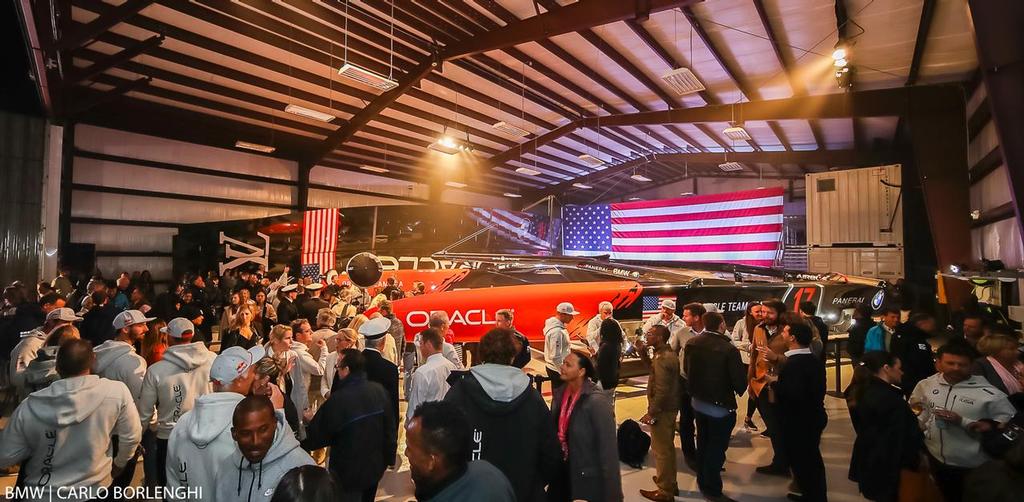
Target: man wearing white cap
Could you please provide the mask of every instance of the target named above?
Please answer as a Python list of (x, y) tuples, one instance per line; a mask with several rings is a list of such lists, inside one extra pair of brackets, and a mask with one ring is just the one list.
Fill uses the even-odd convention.
[(195, 329), (191, 321), (180, 317), (171, 320), (161, 331), (168, 335), (168, 346), (162, 359), (149, 368), (144, 379), (139, 408), (140, 419), (144, 427), (149, 425), (156, 409), (157, 418), (156, 441), (156, 452), (147, 452), (147, 456), (155, 454), (159, 485), (166, 485), (165, 471), (168, 439), (174, 426), (183, 414), (191, 409), (197, 397), (210, 392), (209, 374), (215, 355), (201, 342), (192, 342)]
[[(391, 324), (389, 319), (382, 317), (378, 317), (364, 323), (359, 328), (359, 334), (365, 338), (365, 348), (363, 352), (365, 360), (365, 369), (368, 380), (379, 383), (388, 393), (390, 400), (392, 416), (397, 427), (398, 421), (399, 400), (398, 383), (398, 366), (384, 358), (380, 351), (384, 343), (384, 337), (388, 335)], [(393, 465), (396, 451), (390, 452), (385, 452), (389, 465)]]
[(251, 391), (255, 377), (254, 364), (267, 355), (264, 346), (257, 345), (248, 350), (237, 346), (226, 349), (214, 359), (210, 367), (209, 376), (213, 392), (200, 396), (195, 400), (193, 408), (180, 417), (170, 433), (166, 460), (166, 486), (172, 490), (181, 487), (200, 489), (202, 500), (212, 500), (220, 470), (225, 460), (237, 450), (231, 434), (232, 419), (235, 408)]
[(596, 354), (600, 347), (601, 342), (600, 335), (600, 327), (604, 320), (612, 318), (613, 312), (613, 306), (611, 302), (603, 301), (598, 304), (598, 314), (593, 317), (588, 323), (587, 332), (587, 342), (592, 353)]
[(560, 387), (563, 383), (560, 376), (560, 368), (563, 361), (570, 351), (570, 342), (569, 333), (566, 327), (579, 312), (575, 310), (574, 306), (567, 301), (557, 304), (555, 316), (547, 319), (544, 326), (544, 332), (545, 342), (544, 355), (547, 372), (552, 384), (552, 389)]
[[(135, 344), (141, 341), (148, 329), (147, 323), (156, 318), (148, 318), (139, 310), (127, 310), (118, 314), (112, 323), (116, 333), (114, 338), (94, 347), (96, 357), (93, 369), (93, 373), (103, 378), (122, 382), (128, 387), (137, 408), (140, 407), (142, 384), (147, 368), (146, 360), (135, 352)], [(125, 471), (115, 478), (113, 486), (124, 487), (131, 483), (136, 465), (134, 454)]]
[(40, 327), (21, 334), (21, 339), (11, 352), (10, 370), (10, 379), (17, 391), (20, 400), (27, 395), (25, 387), (25, 371), (30, 363), (36, 359), (39, 349), (43, 347), (47, 334), (56, 327), (82, 321), (81, 317), (77, 316), (71, 308), (62, 307), (54, 309), (47, 313), (45, 323)]
[(324, 308), (330, 308), (329, 303), (322, 299), (320, 295), (323, 288), (323, 283), (315, 282), (303, 287), (309, 295), (309, 298), (303, 301), (299, 305), (299, 311), (300, 317), (315, 322), (319, 311)]
[(289, 325), (293, 321), (299, 318), (298, 306), (294, 303), (298, 295), (297, 284), (289, 284), (281, 288), (279, 294), (279, 302), (277, 306), (278, 324)]

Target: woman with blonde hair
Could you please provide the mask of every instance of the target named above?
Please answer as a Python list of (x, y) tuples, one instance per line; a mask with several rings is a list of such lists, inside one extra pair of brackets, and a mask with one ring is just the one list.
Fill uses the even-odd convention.
[(325, 372), (321, 380), (320, 393), (327, 399), (333, 386), (336, 374), (338, 358), (340, 353), (347, 349), (353, 348), (357, 348), (360, 338), (358, 334), (354, 329), (348, 328), (344, 328), (339, 330), (337, 335), (328, 342), (329, 353), (325, 364)]
[(1012, 403), (1020, 410), (1024, 401), (1024, 365), (1020, 360), (1020, 344), (1016, 338), (1002, 334), (991, 334), (983, 336), (979, 341), (977, 347), (983, 357), (976, 360), (972, 369), (972, 374), (983, 376), (988, 382), (1007, 395)]
[(230, 347), (235, 346), (239, 346), (247, 350), (259, 343), (259, 335), (256, 330), (252, 325), (254, 314), (252, 306), (248, 305), (243, 305), (234, 319), (231, 327), (227, 333), (222, 337), (221, 346), (221, 352)]
[(148, 366), (150, 366), (161, 360), (165, 351), (168, 346), (167, 334), (160, 330), (168, 325), (165, 321), (157, 319), (148, 323), (148, 330), (143, 339), (141, 348), (142, 352), (141, 354), (146, 361)]
[(223, 339), (225, 333), (230, 330), (235, 318), (240, 311), (242, 306), (240, 294), (237, 291), (230, 294), (229, 299), (229, 304), (224, 309), (220, 321), (220, 328), (221, 338)]

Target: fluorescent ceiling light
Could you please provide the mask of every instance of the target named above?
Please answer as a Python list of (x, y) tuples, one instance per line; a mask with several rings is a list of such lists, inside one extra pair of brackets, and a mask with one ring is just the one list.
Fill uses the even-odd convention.
[(748, 132), (741, 126), (733, 126), (727, 128), (723, 130), (723, 134), (728, 138), (734, 140), (744, 141), (748, 141), (752, 139)]
[(506, 134), (513, 137), (524, 137), (530, 134), (529, 132), (517, 126), (508, 123), (503, 121), (500, 121), (492, 125), (492, 129), (493, 128), (498, 131)]
[(691, 196), (695, 194), (692, 192), (684, 192), (680, 194), (682, 195), (680, 196)]
[(504, 196), (512, 198), (519, 198), (523, 196), (520, 194), (509, 192), (507, 192), (503, 194)]
[(630, 176), (630, 178), (636, 181), (641, 182), (650, 182), (653, 180), (641, 174), (638, 174), (634, 173), (634, 174)]
[(273, 153), (276, 149), (275, 147), (261, 144), (253, 143), (239, 140), (233, 145), (237, 148), (247, 149), (264, 153)]
[(536, 176), (541, 174), (541, 172), (527, 167), (520, 167), (515, 170), (518, 173), (531, 176)]
[(444, 184), (450, 187), (457, 188), (464, 188), (468, 186), (466, 184), (454, 181), (448, 181)]
[(718, 165), (719, 168), (724, 172), (730, 172), (741, 171), (744, 169), (743, 165), (737, 162), (726, 162)]
[(592, 186), (582, 183), (573, 183), (572, 186), (576, 188), (588, 190), (593, 188)]
[(379, 89), (383, 91), (388, 91), (398, 86), (398, 82), (373, 72), (351, 64), (347, 63), (338, 70), (339, 75), (341, 75), (364, 84), (365, 85)]
[(605, 161), (601, 160), (601, 159), (591, 155), (587, 154), (583, 154), (578, 157), (584, 163), (595, 167), (600, 166), (605, 164)]
[(435, 142), (430, 144), (427, 148), (449, 155), (453, 155), (465, 149), (465, 145), (460, 141), (455, 139), (450, 136), (444, 135)]
[(674, 90), (680, 96), (691, 94), (705, 90), (705, 86), (690, 69), (684, 67), (670, 71), (662, 76), (662, 80)]
[(373, 172), (380, 173), (384, 173), (389, 172), (389, 169), (384, 168), (370, 165), (361, 165), (360, 169)]
[(292, 104), (288, 104), (285, 109), (286, 112), (312, 119), (325, 122), (330, 122), (334, 120), (336, 116), (307, 108)]

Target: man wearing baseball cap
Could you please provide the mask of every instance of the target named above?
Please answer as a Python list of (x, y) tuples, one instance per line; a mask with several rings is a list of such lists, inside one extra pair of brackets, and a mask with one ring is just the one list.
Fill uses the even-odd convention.
[(560, 387), (563, 383), (560, 376), (560, 368), (563, 361), (570, 351), (570, 344), (569, 333), (566, 327), (579, 312), (575, 310), (574, 306), (567, 301), (557, 304), (555, 316), (547, 319), (544, 326), (544, 334), (545, 340), (544, 355), (547, 372), (552, 384), (552, 389)]
[[(95, 357), (93, 373), (103, 378), (123, 382), (130, 392), (137, 408), (139, 407), (143, 381), (147, 368), (146, 360), (135, 351), (135, 344), (141, 341), (148, 329), (147, 323), (155, 319), (146, 317), (140, 310), (127, 310), (116, 315), (112, 324), (116, 333), (114, 338), (94, 347)], [(132, 459), (121, 474), (114, 479), (113, 486), (124, 487), (130, 484), (134, 475), (137, 457), (133, 455)]]
[(191, 410), (197, 397), (210, 392), (209, 374), (215, 355), (201, 342), (192, 342), (195, 328), (192, 322), (180, 317), (171, 320), (161, 331), (168, 335), (168, 346), (161, 360), (150, 366), (143, 381), (139, 410), (141, 422), (145, 427), (149, 425), (156, 409), (157, 420), (156, 439), (156, 451), (146, 455), (155, 454), (158, 480), (161, 486), (166, 484), (165, 470), (168, 439), (175, 424), (182, 414)]
[(21, 339), (11, 352), (11, 358), (9, 370), (10, 378), (17, 391), (20, 400), (27, 395), (25, 385), (25, 371), (30, 363), (36, 358), (39, 349), (43, 347), (47, 334), (56, 327), (82, 321), (81, 317), (77, 316), (71, 308), (61, 307), (52, 310), (47, 314), (43, 325), (33, 330), (21, 333)]
[(228, 348), (214, 358), (209, 370), (209, 377), (213, 392), (196, 397), (192, 410), (185, 412), (173, 427), (168, 438), (165, 475), (167, 485), (172, 491), (178, 487), (198, 487), (204, 500), (212, 499), (219, 473), (224, 461), (237, 449), (231, 433), (232, 419), (235, 408), (251, 391), (255, 377), (254, 364), (267, 355), (262, 345), (257, 345), (248, 350), (237, 346)]

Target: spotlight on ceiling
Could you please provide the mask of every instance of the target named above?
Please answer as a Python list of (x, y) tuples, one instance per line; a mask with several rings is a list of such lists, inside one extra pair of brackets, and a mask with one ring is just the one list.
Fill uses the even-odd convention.
[(838, 68), (843, 68), (848, 66), (848, 62), (847, 59), (843, 58), (842, 59), (838, 59), (834, 60), (834, 66)]
[(726, 162), (718, 165), (719, 169), (725, 172), (730, 172), (741, 171), (744, 169), (743, 165), (737, 162)]
[(251, 150), (263, 153), (273, 153), (276, 149), (275, 147), (256, 143), (248, 142), (239, 140), (233, 145), (237, 148)]
[(466, 149), (466, 145), (462, 142), (448, 135), (442, 136), (436, 141), (428, 146), (428, 148), (448, 155), (453, 155)]
[(847, 53), (845, 48), (841, 46), (837, 46), (831, 55), (834, 60), (839, 60), (846, 59)]

